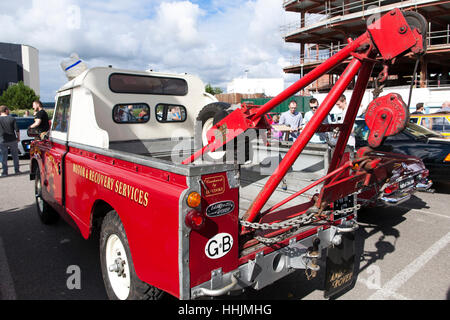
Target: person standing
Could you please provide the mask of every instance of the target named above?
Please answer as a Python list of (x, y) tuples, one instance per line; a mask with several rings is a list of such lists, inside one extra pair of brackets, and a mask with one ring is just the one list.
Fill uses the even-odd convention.
[[(348, 106), (347, 103), (345, 95), (343, 95), (337, 100), (336, 105), (338, 108), (338, 112), (334, 114), (334, 123), (341, 124), (345, 123), (344, 122)], [(352, 130), (348, 139), (347, 145), (350, 146), (354, 151), (356, 144), (356, 140), (354, 132), (355, 125), (354, 124)]]
[(291, 141), (295, 141), (297, 138), (299, 134), (299, 130), (302, 122), (302, 114), (299, 112), (297, 112), (297, 103), (295, 100), (291, 100), (289, 104), (289, 110), (281, 114), (279, 125), (285, 125), (290, 127), (290, 131), (288, 134), (290, 135), (288, 140)]
[(8, 166), (7, 162), (8, 158), (8, 149), (10, 149), (13, 160), (15, 172), (16, 174), (20, 174), (19, 166), (18, 147), (18, 143), (20, 140), (20, 131), (14, 117), (9, 116), (9, 110), (7, 106), (2, 105), (0, 108), (0, 147), (2, 167), (2, 177), (8, 175)]
[[(306, 125), (312, 118), (319, 107), (319, 103), (317, 99), (315, 98), (311, 98), (309, 102), (309, 105), (311, 110), (307, 112), (306, 113), (304, 118), (302, 122), (302, 130)], [(310, 141), (312, 143), (326, 143), (326, 134), (322, 132), (318, 133), (314, 133), (314, 134)], [(330, 122), (328, 114), (327, 116), (322, 122), (322, 124), (326, 124), (330, 123)]]
[(47, 112), (43, 109), (42, 104), (40, 101), (34, 101), (32, 105), (33, 108), (35, 112), (35, 116), (34, 123), (28, 128), (36, 128), (39, 134), (41, 135), (46, 132), (50, 130), (49, 124), (49, 120)]
[(347, 108), (347, 103), (345, 95), (342, 95), (338, 100), (336, 103), (337, 108), (338, 106), (338, 110), (335, 114), (334, 112), (334, 122), (337, 123), (343, 123), (346, 114)]
[(417, 103), (416, 106), (416, 111), (412, 112), (412, 114), (424, 114), (425, 109), (424, 107), (424, 103)]

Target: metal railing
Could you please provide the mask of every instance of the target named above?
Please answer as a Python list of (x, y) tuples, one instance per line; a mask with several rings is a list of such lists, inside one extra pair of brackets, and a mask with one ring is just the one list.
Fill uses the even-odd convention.
[[(287, 59), (291, 66), (297, 65), (321, 63), (329, 58), (340, 50), (348, 44), (344, 43), (342, 44), (340, 43), (336, 44), (332, 44), (325, 46), (321, 45), (318, 51), (315, 45), (307, 47), (305, 54), (298, 56), (292, 56)], [(433, 31), (429, 30), (427, 36), (427, 40), (429, 49), (434, 47), (445, 46), (450, 46), (450, 25), (447, 25), (447, 29), (441, 30), (437, 30)]]
[(331, 44), (325, 46), (321, 45), (318, 50), (315, 45), (307, 47), (306, 52), (300, 56), (295, 56), (289, 57), (288, 61), (293, 65), (303, 64), (314, 63), (326, 60), (346, 46), (348, 44), (340, 44), (342, 43), (335, 44), (331, 43)]
[(429, 30), (427, 35), (428, 47), (444, 45), (449, 45), (450, 43), (450, 25), (447, 25), (447, 29), (445, 30), (439, 30), (433, 31)]
[[(297, 21), (291, 22), (284, 25), (280, 27), (280, 31), (286, 34), (291, 32), (302, 28), (306, 26), (310, 26), (318, 22), (330, 19), (334, 17), (346, 15), (352, 13), (361, 12), (365, 17), (365, 11), (373, 9), (373, 7), (378, 7), (380, 8), (384, 6), (396, 3), (396, 2), (401, 3), (408, 0), (392, 1), (394, 0), (361, 0), (357, 1), (353, 1), (346, 4), (344, 0), (340, 6), (336, 6), (335, 2), (328, 1), (324, 1), (324, 9), (314, 14), (316, 15), (320, 15), (320, 18), (311, 21), (307, 16), (302, 18)], [(291, 3), (295, 2), (295, 0), (283, 0), (283, 6), (287, 6)]]

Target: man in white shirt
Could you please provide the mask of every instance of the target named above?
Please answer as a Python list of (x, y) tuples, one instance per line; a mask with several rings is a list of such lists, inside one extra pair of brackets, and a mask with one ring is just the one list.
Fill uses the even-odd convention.
[(290, 127), (291, 128), (291, 132), (289, 134), (289, 141), (295, 141), (297, 138), (299, 134), (299, 130), (302, 122), (302, 116), (300, 112), (297, 112), (297, 103), (295, 100), (291, 100), (289, 104), (289, 111), (282, 113), (280, 118), (279, 125), (286, 125)]
[[(338, 100), (336, 103), (336, 107), (337, 106), (339, 110), (338, 112), (334, 114), (334, 123), (342, 124), (344, 121), (348, 106), (347, 107), (347, 103), (345, 95), (342, 95)], [(351, 147), (355, 148), (356, 142), (354, 132), (354, 125), (353, 128), (348, 140), (347, 145), (351, 146)]]

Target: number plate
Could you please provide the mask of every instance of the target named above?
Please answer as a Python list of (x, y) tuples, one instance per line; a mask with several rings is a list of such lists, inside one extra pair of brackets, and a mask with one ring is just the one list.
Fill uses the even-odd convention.
[(409, 178), (404, 180), (399, 183), (399, 187), (400, 189), (404, 189), (409, 187), (413, 185), (414, 185), (414, 178)]
[(352, 207), (354, 206), (354, 195), (351, 195), (334, 201), (333, 208), (336, 210), (340, 210)]
[(353, 232), (348, 234), (342, 235), (342, 243), (338, 246), (328, 248), (326, 265), (325, 288), (324, 297), (328, 298), (339, 293), (353, 284), (355, 277), (354, 269), (355, 263), (355, 244)]

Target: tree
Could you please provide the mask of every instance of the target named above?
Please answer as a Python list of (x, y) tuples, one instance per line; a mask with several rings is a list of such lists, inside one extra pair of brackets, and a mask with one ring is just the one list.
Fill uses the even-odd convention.
[(30, 109), (34, 100), (39, 100), (39, 96), (36, 95), (34, 90), (23, 83), (23, 81), (19, 81), (18, 83), (9, 87), (0, 97), (0, 104), (8, 106), (9, 110), (24, 109)]
[(206, 92), (211, 94), (214, 95), (223, 93), (222, 89), (218, 87), (212, 87), (211, 84), (208, 83), (205, 87), (205, 90)]

